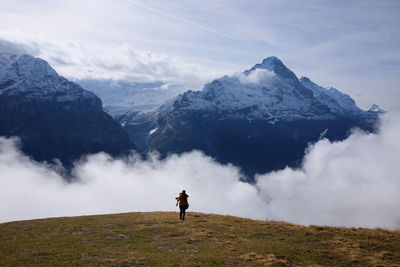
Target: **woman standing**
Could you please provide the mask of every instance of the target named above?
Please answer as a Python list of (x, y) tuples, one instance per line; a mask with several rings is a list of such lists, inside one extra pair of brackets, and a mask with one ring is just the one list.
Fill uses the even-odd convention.
[(189, 206), (188, 199), (189, 196), (187, 195), (185, 190), (183, 190), (179, 195), (179, 196), (175, 198), (177, 201), (176, 205), (177, 207), (179, 203), (180, 213), (180, 220), (182, 220), (182, 222), (185, 218), (185, 214), (186, 208), (187, 210)]

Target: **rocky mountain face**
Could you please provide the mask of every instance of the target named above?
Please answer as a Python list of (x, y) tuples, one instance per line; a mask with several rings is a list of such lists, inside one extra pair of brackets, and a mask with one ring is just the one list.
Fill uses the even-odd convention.
[(231, 163), (241, 167), (248, 179), (252, 180), (256, 173), (262, 173), (290, 166), (295, 167), (300, 164), (306, 147), (323, 136), (331, 140), (341, 140), (347, 137), (354, 126), (367, 131), (373, 131), (378, 112), (360, 110), (350, 97), (333, 88), (322, 88), (307, 78), (300, 79), (276, 57), (269, 57), (250, 69), (232, 76), (225, 76), (205, 85), (202, 91), (188, 91), (152, 112), (126, 118), (124, 128), (142, 151), (158, 151), (163, 156), (173, 153), (181, 153), (197, 149), (223, 163)]
[(28, 55), (17, 55), (2, 53), (0, 57), (0, 136), (16, 136), (20, 138), (23, 151), (37, 160), (47, 160), (58, 159), (67, 166), (83, 155), (102, 151), (115, 155), (126, 152), (135, 147), (120, 125), (109, 115), (103, 111), (101, 100), (93, 93), (83, 89), (78, 85), (58, 75), (54, 69), (45, 61)]

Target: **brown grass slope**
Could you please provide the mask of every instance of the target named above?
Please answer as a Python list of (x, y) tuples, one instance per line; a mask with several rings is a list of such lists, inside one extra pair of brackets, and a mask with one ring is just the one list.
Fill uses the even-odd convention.
[(264, 222), (234, 217), (196, 213), (188, 213), (186, 222), (179, 222), (177, 213), (169, 212), (153, 212), (149, 213), (132, 213), (108, 215), (56, 218), (15, 222), (0, 224), (0, 266), (400, 266), (400, 232), (375, 229), (320, 227), (312, 226), (306, 227), (280, 222)]

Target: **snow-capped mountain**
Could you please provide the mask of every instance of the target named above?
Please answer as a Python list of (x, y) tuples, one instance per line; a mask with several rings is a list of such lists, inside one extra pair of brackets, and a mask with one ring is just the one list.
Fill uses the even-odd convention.
[(0, 136), (18, 136), (22, 142), (22, 150), (29, 155), (38, 160), (47, 160), (58, 159), (68, 166), (82, 155), (102, 151), (113, 154), (118, 154), (135, 147), (119, 124), (103, 111), (101, 101), (94, 93), (84, 90), (78, 85), (62, 77), (44, 60), (27, 55), (19, 55), (0, 53)]
[(201, 111), (212, 113), (216, 116), (240, 118), (252, 120), (259, 119), (267, 120), (272, 123), (276, 121), (288, 121), (300, 119), (332, 119), (340, 115), (345, 117), (362, 116), (363, 111), (357, 107), (355, 101), (345, 94), (334, 88), (324, 88), (312, 82), (309, 78), (303, 77), (299, 80), (294, 73), (290, 70), (276, 57), (269, 57), (250, 69), (232, 76), (225, 76), (205, 85), (202, 91), (188, 91), (180, 95), (169, 104), (161, 108), (158, 112), (179, 107), (184, 110)]
[(248, 70), (233, 76), (227, 76), (217, 79), (206, 85), (202, 91), (190, 91), (183, 94), (175, 100), (174, 105), (180, 105), (182, 109), (201, 110), (211, 112), (217, 115), (249, 119), (261, 119), (273, 122), (279, 120), (294, 120), (300, 118), (319, 118), (323, 119), (332, 118), (328, 108), (314, 98), (312, 91), (302, 85), (296, 77), (294, 73), (284, 66), (282, 62), (274, 56), (266, 59), (261, 63)]
[(0, 53), (0, 94), (17, 94), (27, 100), (48, 100), (64, 102), (77, 100), (81, 98), (88, 98), (99, 99), (93, 93), (82, 89), (79, 85), (69, 81), (63, 77), (58, 75), (56, 71), (45, 61), (39, 58), (35, 58), (29, 55), (19, 55), (3, 53)]
[(317, 141), (323, 132), (331, 140), (340, 140), (346, 138), (351, 128), (358, 127), (371, 132), (374, 128), (373, 123), (377, 117), (358, 108), (353, 100), (347, 95), (334, 88), (324, 88), (312, 82), (307, 78), (300, 79), (276, 57), (269, 57), (244, 72), (220, 78), (205, 85), (202, 91), (187, 91), (153, 112), (125, 119), (125, 128), (141, 150), (147, 151), (156, 150), (165, 155), (199, 149), (223, 163), (232, 163), (241, 167), (250, 177), (258, 172), (265, 172), (299, 164), (309, 142)]

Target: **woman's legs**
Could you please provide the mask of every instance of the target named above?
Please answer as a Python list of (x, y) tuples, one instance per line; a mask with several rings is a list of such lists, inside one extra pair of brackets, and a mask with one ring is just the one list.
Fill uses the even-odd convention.
[(184, 206), (179, 206), (180, 210), (180, 220), (184, 220), (185, 218), (185, 213), (186, 207)]

